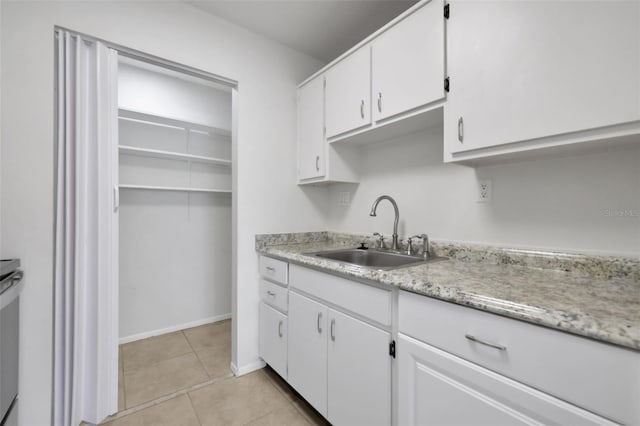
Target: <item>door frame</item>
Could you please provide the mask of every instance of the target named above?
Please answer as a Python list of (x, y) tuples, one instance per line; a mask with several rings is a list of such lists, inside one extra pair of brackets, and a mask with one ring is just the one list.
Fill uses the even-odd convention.
[[(54, 31), (63, 30), (81, 36), (83, 39), (100, 43), (108, 48), (117, 52), (117, 56), (125, 57), (205, 80), (229, 88), (231, 92), (231, 106), (232, 120), (231, 133), (232, 155), (231, 161), (232, 173), (232, 220), (231, 297), (232, 341), (232, 366), (235, 353), (237, 338), (236, 328), (237, 296), (237, 254), (235, 249), (237, 245), (237, 187), (238, 119), (239, 103), (238, 88), (239, 84), (237, 80), (219, 75), (111, 42), (60, 26), (55, 26)], [(100, 292), (100, 305), (98, 309), (105, 313), (100, 317), (109, 323), (104, 326), (112, 331), (107, 335), (98, 335), (97, 346), (110, 353), (111, 357), (107, 371), (96, 372), (106, 380), (100, 380), (100, 397), (105, 399), (104, 403), (108, 406), (115, 407), (114, 415), (117, 411), (118, 405), (118, 356), (119, 340), (118, 336), (119, 322), (119, 276), (117, 272), (119, 267), (118, 247), (119, 237), (119, 218), (116, 216), (111, 239), (112, 250), (107, 259), (100, 259), (101, 267), (113, 272), (111, 279), (111, 288)], [(116, 163), (111, 173), (117, 172), (117, 158), (118, 154), (117, 135), (111, 134), (110, 140), (116, 143), (112, 150), (116, 158)], [(119, 191), (116, 185), (113, 189), (113, 212), (119, 208)], [(112, 133), (117, 131), (117, 126), (106, 130)], [(114, 107), (112, 104), (104, 107)], [(51, 357), (55, 357), (54, 350)]]

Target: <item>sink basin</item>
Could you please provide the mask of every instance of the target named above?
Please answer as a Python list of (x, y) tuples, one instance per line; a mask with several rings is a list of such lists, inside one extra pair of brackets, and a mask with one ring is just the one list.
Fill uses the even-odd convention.
[(366, 268), (387, 270), (427, 263), (447, 258), (430, 258), (426, 260), (421, 256), (410, 255), (389, 251), (385, 251), (369, 249), (343, 249), (309, 253), (306, 254), (355, 265)]

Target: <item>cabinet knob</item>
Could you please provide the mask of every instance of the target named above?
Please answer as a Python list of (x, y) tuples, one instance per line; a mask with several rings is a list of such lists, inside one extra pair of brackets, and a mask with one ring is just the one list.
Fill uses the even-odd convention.
[(364, 114), (364, 100), (361, 100), (360, 109), (361, 118), (364, 119), (365, 115)]
[(319, 155), (317, 156), (316, 157), (315, 163), (316, 169), (316, 171), (319, 171), (320, 170), (319, 165), (319, 159), (320, 159)]
[(321, 323), (322, 313), (318, 313), (317, 320), (317, 329), (318, 333), (322, 333)]
[(464, 133), (463, 117), (459, 117), (458, 124), (458, 139), (460, 143), (463, 143)]
[(382, 94), (380, 91), (378, 94), (377, 104), (379, 112), (383, 111), (382, 110)]
[(283, 336), (282, 330), (283, 320), (281, 320), (279, 321), (278, 330), (278, 334), (281, 339)]
[(267, 291), (267, 294), (272, 297), (275, 297), (276, 295), (276, 293), (272, 291)]

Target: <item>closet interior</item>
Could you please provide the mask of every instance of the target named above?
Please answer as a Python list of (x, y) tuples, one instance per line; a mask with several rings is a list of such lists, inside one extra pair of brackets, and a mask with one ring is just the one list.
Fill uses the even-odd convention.
[[(118, 65), (119, 199), (119, 319), (121, 387), (144, 388), (145, 383), (133, 383), (137, 380), (159, 381), (141, 369), (155, 368), (166, 375), (171, 368), (193, 370), (197, 361), (204, 375), (172, 380), (178, 388), (209, 379), (212, 374), (204, 358), (216, 351), (228, 373), (230, 353), (230, 325), (231, 311), (232, 141), (231, 134), (232, 112), (232, 94), (230, 88), (216, 82), (121, 56)], [(161, 395), (146, 395), (127, 396), (126, 409)], [(181, 356), (185, 365), (174, 365)], [(218, 333), (218, 341), (211, 340), (212, 333)], [(164, 393), (178, 390), (167, 388)], [(204, 347), (208, 352), (197, 352)], [(210, 347), (222, 345), (223, 349)]]

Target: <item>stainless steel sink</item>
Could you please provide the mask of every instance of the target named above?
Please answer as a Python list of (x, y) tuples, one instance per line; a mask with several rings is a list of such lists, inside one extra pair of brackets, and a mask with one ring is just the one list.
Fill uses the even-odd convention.
[(421, 256), (403, 254), (398, 252), (368, 249), (341, 249), (336, 250), (308, 253), (306, 254), (333, 260), (344, 263), (356, 265), (365, 268), (387, 270), (410, 266), (414, 266), (440, 260), (447, 259), (442, 257), (433, 257), (426, 260)]

